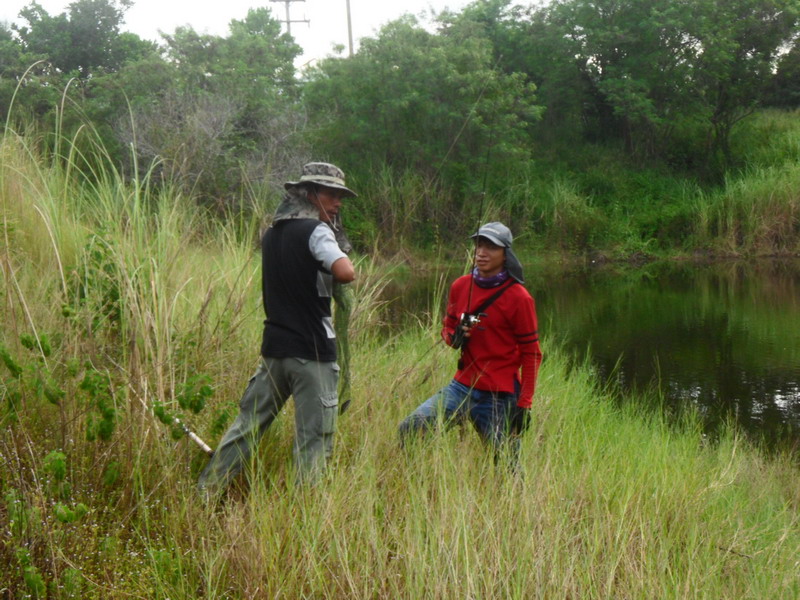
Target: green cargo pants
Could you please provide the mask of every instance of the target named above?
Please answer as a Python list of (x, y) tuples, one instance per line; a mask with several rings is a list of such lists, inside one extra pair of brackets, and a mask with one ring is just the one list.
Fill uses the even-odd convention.
[(262, 358), (256, 373), (252, 376), (240, 402), (239, 414), (220, 442), (214, 454), (200, 475), (198, 485), (201, 491), (220, 491), (225, 488), (249, 460), (261, 437), (281, 411), (290, 395), (295, 399), (295, 434), (293, 450), (297, 483), (315, 483), (322, 476), (332, 453), (338, 409), (337, 389), (339, 368), (336, 362), (320, 362), (296, 358)]

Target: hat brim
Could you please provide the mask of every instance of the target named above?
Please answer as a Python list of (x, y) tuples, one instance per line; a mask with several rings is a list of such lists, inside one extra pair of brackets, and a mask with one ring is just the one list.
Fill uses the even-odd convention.
[(345, 197), (357, 197), (356, 193), (347, 187), (327, 181), (321, 181), (310, 179), (305, 180), (296, 182), (286, 182), (284, 185), (284, 189), (288, 191), (290, 188), (305, 185), (310, 183), (324, 187), (345, 191)]
[(506, 243), (499, 238), (492, 234), (488, 234), (479, 232), (470, 236), (470, 239), (475, 239), (481, 237), (487, 239), (496, 245), (508, 249), (509, 247)]

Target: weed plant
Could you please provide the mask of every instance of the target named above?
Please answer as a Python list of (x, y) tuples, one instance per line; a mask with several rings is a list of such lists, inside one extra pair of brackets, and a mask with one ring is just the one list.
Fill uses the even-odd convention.
[(152, 190), (145, 175), (127, 184), (112, 170), (84, 179), (58, 156), (48, 165), (24, 140), (7, 134), (0, 149), (1, 299), (0, 366), (0, 590), (8, 597), (69, 598), (492, 598), (797, 597), (800, 495), (796, 469), (788, 458), (766, 459), (731, 432), (714, 445), (705, 444), (692, 418), (679, 428), (615, 405), (597, 385), (590, 366), (573, 362), (547, 339), (530, 429), (523, 440), (520, 474), (495, 464), (472, 430), (457, 427), (400, 450), (395, 429), (403, 417), (450, 378), (456, 358), (438, 340), (439, 298), (415, 322), (389, 336), (381, 325), (387, 313), (378, 298), (391, 273), (377, 262), (361, 259), (352, 322), (353, 405), (341, 419), (331, 476), (316, 487), (294, 487), (291, 469), (292, 405), (267, 433), (245, 476), (220, 505), (205, 504), (193, 485), (206, 457), (170, 423), (180, 416), (213, 445), (217, 442), (256, 363), (261, 324), (258, 263), (253, 243), (261, 224), (257, 217), (245, 228), (208, 219), (177, 193)]

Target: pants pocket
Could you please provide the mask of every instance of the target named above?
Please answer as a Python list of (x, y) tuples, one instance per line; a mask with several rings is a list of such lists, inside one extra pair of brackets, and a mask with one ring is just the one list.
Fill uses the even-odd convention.
[(338, 411), (338, 395), (335, 391), (321, 396), (320, 397), (322, 420), (322, 434), (333, 434), (335, 430)]

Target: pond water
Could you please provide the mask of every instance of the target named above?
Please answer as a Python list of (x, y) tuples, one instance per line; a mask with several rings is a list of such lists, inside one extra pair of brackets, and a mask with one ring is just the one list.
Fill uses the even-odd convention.
[[(639, 267), (604, 265), (559, 270), (526, 268), (528, 287), (536, 299), (541, 333), (582, 359), (585, 355), (594, 366), (600, 383), (613, 383), (621, 399), (633, 397), (658, 398), (658, 407), (677, 415), (689, 405), (701, 414), (707, 434), (713, 437), (722, 422), (731, 421), (745, 434), (771, 448), (800, 447), (800, 259), (696, 263), (655, 262)], [(404, 314), (430, 310), (433, 299), (459, 272), (450, 272), (385, 290), (397, 324)], [(660, 394), (635, 394), (631, 392), (656, 389)]]

